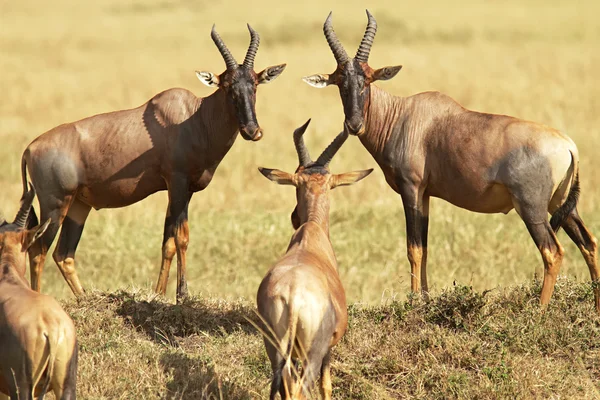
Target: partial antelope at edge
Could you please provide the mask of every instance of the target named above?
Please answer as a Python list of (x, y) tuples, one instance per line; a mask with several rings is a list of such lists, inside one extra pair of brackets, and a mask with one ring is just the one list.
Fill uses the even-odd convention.
[[(277, 183), (296, 187), (297, 204), (292, 214), (292, 224), (295, 231), (285, 254), (272, 266), (260, 285), (257, 295), (258, 312), (264, 324), (265, 345), (273, 371), (270, 400), (280, 393), (282, 399), (302, 399), (306, 396), (320, 375), (320, 388), (323, 398), (330, 399), (332, 391), (330, 371), (331, 348), (338, 343), (346, 330), (348, 317), (344, 288), (340, 280), (336, 258), (329, 237), (329, 191), (337, 186), (350, 185), (366, 177), (373, 169), (340, 174), (330, 174), (328, 164), (347, 138), (347, 133), (341, 132), (315, 161), (311, 160), (302, 136), (311, 120), (294, 132), (294, 140), (299, 159), (299, 166), (294, 174), (272, 169), (258, 168), (264, 176)], [(301, 372), (294, 366), (301, 363)]]
[(523, 221), (540, 252), (545, 267), (540, 302), (544, 307), (550, 301), (563, 257), (564, 251), (555, 234), (562, 227), (580, 250), (587, 264), (593, 283), (596, 309), (600, 312), (600, 272), (597, 261), (597, 241), (584, 223), (577, 210), (579, 191), (579, 154), (575, 143), (565, 134), (547, 126), (504, 115), (489, 114), (467, 110), (450, 97), (438, 92), (426, 92), (407, 97), (394, 96), (373, 85), (374, 81), (392, 79), (403, 66), (392, 66), (373, 70), (367, 62), (377, 29), (375, 18), (367, 10), (368, 22), (364, 36), (354, 58), (350, 58), (334, 32), (331, 12), (323, 25), (324, 34), (337, 63), (337, 69), (331, 74), (319, 74), (302, 78), (310, 85), (320, 88), (330, 85), (338, 86), (345, 116), (344, 125), (349, 134), (356, 135), (381, 168), (390, 187), (401, 196), (405, 210), (408, 258), (411, 266), (411, 287), (413, 292), (428, 292), (426, 269), (429, 203), (431, 197), (438, 197), (467, 210), (484, 213), (507, 213), (514, 208)]
[[(257, 121), (255, 109), (257, 86), (274, 80), (284, 71), (285, 64), (269, 67), (257, 74), (254, 70), (254, 61), (260, 41), (259, 34), (248, 25), (251, 40), (243, 64), (238, 64), (213, 25), (211, 36), (226, 64), (226, 69), (220, 76), (209, 72), (197, 72), (197, 77), (205, 84), (218, 89), (207, 98), (198, 98), (188, 90), (176, 88), (164, 91), (137, 108), (96, 115), (76, 122), (61, 125), (41, 135), (28, 146), (22, 157), (23, 192), (27, 189), (27, 169), (38, 192), (42, 220), (50, 219), (51, 223), (43, 237), (29, 249), (31, 284), (34, 290), (41, 291), (41, 275), (47, 252), (61, 226), (61, 232), (53, 257), (73, 293), (80, 296), (84, 291), (75, 269), (75, 253), (91, 208), (95, 209), (125, 207), (137, 202), (158, 191), (168, 191), (169, 202), (164, 225), (161, 266), (156, 288), (156, 293), (165, 294), (172, 259), (177, 255), (177, 299), (187, 296), (186, 253), (189, 241), (188, 208), (192, 195), (208, 187), (219, 164), (232, 146), (240, 131), (245, 140), (258, 141), (264, 134)], [(32, 210), (29, 227), (37, 225), (37, 217)]]
[(0, 398), (4, 398), (3, 394), (8, 395), (12, 400), (42, 398), (48, 392), (53, 392), (57, 400), (76, 399), (76, 388), (78, 351), (75, 327), (72, 321), (55, 299), (31, 290), (25, 277), (27, 250), (48, 228), (50, 221), (30, 229), (25, 226), (35, 193), (32, 187), (23, 197), (21, 207), (13, 223), (8, 223), (0, 218)]

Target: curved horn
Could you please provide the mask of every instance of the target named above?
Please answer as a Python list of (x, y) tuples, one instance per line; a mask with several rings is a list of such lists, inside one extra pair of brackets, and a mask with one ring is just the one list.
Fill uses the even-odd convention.
[(334, 32), (331, 20), (332, 18), (332, 13), (331, 11), (325, 22), (323, 27), (323, 31), (332, 52), (338, 64), (340, 64), (348, 60), (348, 56), (345, 50)]
[(365, 33), (355, 57), (359, 62), (368, 62), (370, 52), (375, 36), (377, 29), (377, 24), (375, 19), (367, 9), (366, 11), (368, 18), (368, 22)]
[(250, 33), (251, 39), (250, 44), (245, 57), (243, 64), (243, 66), (249, 69), (254, 69), (254, 61), (259, 45), (260, 41), (260, 37), (258, 33), (248, 24), (247, 25), (248, 29)]
[(296, 149), (298, 155), (299, 161), (300, 166), (306, 166), (310, 164), (311, 160), (310, 156), (303, 139), (303, 135), (312, 119), (308, 119), (306, 123), (300, 127), (295, 130), (293, 136)]
[(35, 190), (30, 183), (30, 190), (24, 194), (21, 200), (21, 205), (20, 209), (17, 214), (13, 223), (15, 225), (20, 228), (24, 228), (28, 218), (30, 210), (32, 206), (33, 200), (35, 196)]
[(214, 24), (211, 31), (211, 37), (222, 56), (226, 64), (228, 70), (237, 68), (238, 64), (225, 44), (218, 33), (216, 31)]
[(340, 132), (327, 148), (323, 152), (319, 157), (315, 163), (315, 164), (327, 167), (333, 157), (341, 147), (348, 137), (348, 133), (344, 130), (345, 131)]

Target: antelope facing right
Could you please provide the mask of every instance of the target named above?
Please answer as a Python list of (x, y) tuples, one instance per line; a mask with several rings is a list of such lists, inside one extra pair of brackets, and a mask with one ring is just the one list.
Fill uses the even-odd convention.
[(4, 399), (7, 394), (14, 400), (28, 400), (38, 396), (43, 399), (45, 392), (53, 391), (57, 400), (75, 399), (78, 349), (74, 324), (56, 300), (51, 297), (32, 291), (25, 277), (27, 250), (47, 229), (50, 221), (27, 230), (25, 226), (35, 193), (32, 187), (24, 196), (21, 207), (13, 223), (8, 223), (0, 218), (0, 399)]
[[(333, 30), (330, 13), (322, 29), (338, 65), (333, 75), (319, 74), (302, 78), (311, 85), (320, 88), (330, 85), (338, 86), (345, 116), (344, 127), (351, 135), (356, 135), (381, 168), (390, 187), (400, 195), (403, 202), (406, 220), (408, 258), (411, 266), (411, 291), (428, 291), (426, 270), (429, 203), (431, 197), (438, 197), (467, 210), (484, 213), (507, 213), (514, 208), (524, 222), (540, 253), (545, 266), (540, 301), (543, 306), (549, 303), (560, 267), (564, 251), (555, 234), (561, 226), (580, 250), (587, 264), (593, 282), (596, 309), (600, 312), (600, 272), (597, 261), (597, 241), (585, 225), (577, 210), (579, 191), (579, 154), (575, 143), (565, 134), (547, 126), (504, 115), (487, 114), (466, 109), (450, 97), (438, 92), (426, 92), (407, 97), (394, 96), (373, 85), (374, 81), (391, 79), (400, 71), (401, 65), (373, 70), (367, 62), (377, 29), (375, 18), (367, 10), (368, 22), (364, 36), (354, 58), (349, 57)], [(553, 215), (548, 222), (548, 213)]]
[[(23, 192), (27, 190), (27, 169), (37, 191), (42, 220), (52, 219), (50, 225), (43, 237), (29, 249), (31, 288), (41, 291), (41, 276), (47, 252), (60, 229), (60, 233), (53, 257), (63, 276), (74, 294), (80, 296), (84, 291), (75, 269), (75, 255), (90, 209), (125, 207), (135, 203), (158, 191), (167, 191), (169, 202), (164, 223), (161, 266), (155, 292), (165, 295), (172, 260), (177, 254), (177, 300), (188, 294), (186, 275), (186, 254), (189, 242), (188, 207), (194, 193), (204, 190), (210, 183), (220, 163), (234, 143), (239, 131), (245, 140), (257, 141), (264, 137), (255, 112), (256, 94), (259, 85), (271, 82), (283, 72), (285, 64), (268, 67), (258, 74), (253, 70), (260, 39), (258, 33), (248, 25), (251, 39), (243, 64), (238, 64), (213, 25), (211, 36), (226, 65), (226, 70), (219, 75), (208, 72), (197, 72), (197, 76), (204, 84), (217, 89), (210, 96), (200, 99), (188, 90), (175, 88), (161, 92), (139, 107), (94, 116), (56, 127), (38, 137), (24, 151), (21, 164)], [(37, 217), (32, 209), (29, 226), (37, 225)]]
[[(294, 174), (272, 169), (258, 168), (263, 175), (278, 184), (296, 186), (297, 205), (292, 214), (292, 224), (295, 230), (286, 253), (270, 270), (261, 283), (257, 295), (258, 312), (266, 326), (264, 341), (273, 371), (270, 399), (274, 399), (278, 391), (283, 399), (302, 399), (312, 387), (319, 374), (321, 374), (320, 388), (323, 398), (331, 399), (330, 354), (331, 348), (340, 341), (347, 328), (347, 309), (344, 289), (339, 277), (336, 258), (329, 237), (329, 190), (336, 187), (355, 183), (371, 173), (373, 169), (340, 174), (330, 174), (328, 164), (347, 138), (347, 133), (341, 132), (313, 163), (302, 137), (310, 121), (294, 131), (294, 140), (299, 159), (299, 166)], [(302, 362), (302, 376), (293, 376), (292, 360)]]

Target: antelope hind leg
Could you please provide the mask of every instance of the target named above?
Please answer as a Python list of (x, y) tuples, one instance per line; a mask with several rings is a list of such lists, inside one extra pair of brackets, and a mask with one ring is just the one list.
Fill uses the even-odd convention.
[(79, 280), (75, 267), (75, 253), (83, 231), (85, 223), (91, 209), (91, 207), (75, 199), (71, 205), (66, 216), (63, 221), (58, 243), (54, 252), (53, 257), (61, 272), (64, 278), (75, 295), (79, 296), (83, 294), (84, 290)]
[(562, 226), (567, 234), (579, 249), (589, 269), (591, 279), (594, 286), (594, 294), (596, 311), (600, 312), (600, 268), (598, 267), (597, 252), (597, 240), (587, 228), (575, 208), (568, 216)]
[(555, 234), (548, 221), (546, 220), (540, 223), (532, 223), (525, 221), (527, 227), (541, 254), (544, 264), (544, 279), (541, 292), (540, 303), (544, 308), (548, 304), (553, 293), (557, 277), (562, 261), (564, 251), (557, 239)]

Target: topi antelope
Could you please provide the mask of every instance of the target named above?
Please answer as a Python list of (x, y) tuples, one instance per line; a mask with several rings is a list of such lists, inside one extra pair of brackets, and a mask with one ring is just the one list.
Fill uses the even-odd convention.
[[(86, 220), (91, 209), (124, 207), (137, 202), (158, 191), (168, 190), (169, 203), (165, 219), (161, 268), (155, 292), (165, 295), (171, 262), (177, 253), (177, 299), (187, 296), (186, 269), (186, 253), (189, 239), (188, 206), (193, 193), (203, 190), (208, 186), (219, 164), (233, 144), (239, 131), (245, 140), (259, 141), (263, 134), (256, 117), (255, 106), (257, 85), (271, 82), (283, 72), (285, 64), (269, 67), (258, 74), (254, 72), (254, 61), (259, 45), (259, 34), (248, 25), (251, 39), (243, 64), (238, 64), (213, 26), (211, 36), (226, 63), (226, 70), (219, 76), (209, 72), (197, 72), (197, 77), (206, 85), (218, 88), (212, 95), (200, 99), (187, 90), (176, 88), (159, 93), (140, 107), (98, 115), (75, 122), (61, 125), (41, 135), (28, 146), (22, 157), (22, 175), (24, 191), (26, 190), (27, 169), (38, 192), (42, 220), (52, 219), (46, 233), (29, 250), (32, 289), (41, 290), (41, 275), (47, 251), (62, 224), (62, 228), (53, 257), (66, 281), (75, 295), (81, 295), (83, 290), (75, 270), (75, 254)], [(37, 217), (32, 210), (29, 226), (37, 224)]]
[[(272, 169), (258, 168), (263, 175), (278, 184), (296, 186), (297, 205), (292, 214), (292, 224), (295, 230), (286, 253), (270, 270), (261, 283), (257, 295), (258, 312), (266, 326), (264, 342), (273, 370), (273, 376), (270, 398), (274, 399), (278, 391), (282, 399), (303, 397), (312, 387), (319, 373), (321, 374), (320, 388), (323, 398), (331, 399), (330, 349), (339, 342), (347, 327), (347, 311), (345, 293), (338, 274), (337, 262), (329, 237), (329, 190), (339, 186), (354, 184), (371, 173), (373, 169), (334, 175), (330, 174), (328, 164), (347, 138), (347, 133), (341, 132), (315, 162), (312, 162), (302, 137), (310, 121), (294, 131), (294, 140), (299, 159), (299, 166), (295, 174)], [(302, 362), (302, 374), (296, 380), (292, 373), (292, 360)]]
[[(371, 84), (376, 81), (392, 79), (402, 67), (396, 66), (373, 70), (367, 62), (377, 27), (374, 17), (367, 10), (368, 26), (354, 59), (349, 57), (333, 31), (330, 13), (324, 25), (324, 33), (338, 67), (332, 75), (314, 75), (303, 78), (308, 84), (320, 88), (333, 84), (338, 86), (345, 116), (344, 126), (348, 133), (356, 135), (382, 169), (387, 182), (402, 198), (406, 219), (408, 259), (411, 265), (411, 287), (413, 292), (428, 290), (426, 271), (429, 197), (438, 197), (467, 210), (484, 213), (507, 213), (514, 208), (522, 219), (539, 250), (545, 266), (540, 302), (544, 306), (549, 303), (563, 256), (563, 249), (555, 234), (561, 226), (579, 248), (588, 266), (594, 286), (595, 306), (600, 312), (600, 288), (597, 284), (600, 274), (597, 263), (597, 242), (580, 217), (577, 210), (579, 190), (579, 159), (577, 147), (567, 135), (549, 127), (507, 116), (469, 111), (449, 97), (438, 92), (426, 92), (407, 97), (395, 97)], [(547, 213), (553, 214), (550, 222)]]
[(77, 348), (75, 325), (56, 300), (48, 296), (32, 291), (24, 276), (26, 269), (26, 250), (45, 232), (49, 225), (49, 221), (30, 229), (24, 228), (35, 193), (33, 188), (23, 196), (22, 205), (13, 223), (8, 223), (0, 218), (0, 398), (6, 398), (2, 394), (9, 395), (11, 399), (33, 399), (35, 395), (42, 398), (46, 392), (53, 391), (57, 400), (76, 399)]

